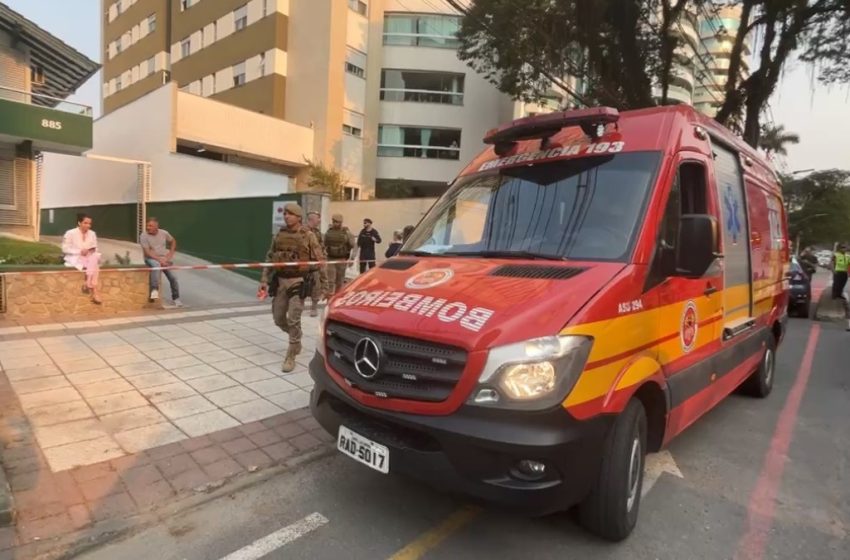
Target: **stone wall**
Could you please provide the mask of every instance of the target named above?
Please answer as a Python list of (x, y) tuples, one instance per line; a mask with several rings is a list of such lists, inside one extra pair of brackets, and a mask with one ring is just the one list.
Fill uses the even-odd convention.
[(5, 277), (5, 298), (6, 304), (5, 319), (21, 322), (32, 322), (57, 319), (72, 320), (82, 320), (116, 314), (154, 308), (148, 301), (148, 273), (143, 271), (133, 272), (105, 269), (100, 274), (102, 306), (91, 303), (91, 296), (81, 293), (85, 275), (81, 272), (68, 271), (68, 273), (58, 274)]

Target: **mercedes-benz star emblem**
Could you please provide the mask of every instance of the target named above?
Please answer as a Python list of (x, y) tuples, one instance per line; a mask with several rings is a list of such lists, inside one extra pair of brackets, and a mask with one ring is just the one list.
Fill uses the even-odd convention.
[(354, 351), (354, 366), (359, 375), (367, 379), (371, 379), (375, 377), (379, 371), (381, 358), (381, 350), (377, 343), (371, 338), (363, 338), (357, 342)]

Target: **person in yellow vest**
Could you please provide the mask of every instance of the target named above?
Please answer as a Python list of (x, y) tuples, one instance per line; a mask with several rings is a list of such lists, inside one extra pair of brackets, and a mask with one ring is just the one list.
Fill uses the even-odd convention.
[(843, 293), (848, 280), (848, 265), (850, 265), (850, 253), (848, 253), (847, 246), (843, 243), (839, 243), (833, 257), (833, 274), (832, 295), (833, 299), (845, 299)]

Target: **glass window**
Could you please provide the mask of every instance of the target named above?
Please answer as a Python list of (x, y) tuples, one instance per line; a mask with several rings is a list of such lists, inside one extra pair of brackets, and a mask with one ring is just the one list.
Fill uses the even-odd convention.
[(247, 25), (247, 4), (242, 6), (233, 12), (235, 24), (235, 30), (238, 31), (244, 29)]
[(350, 9), (366, 17), (368, 11), (368, 7), (366, 3), (360, 0), (348, 0), (348, 5)]
[(351, 125), (343, 124), (342, 127), (344, 133), (354, 136), (358, 137), (362, 137), (362, 129)]
[(260, 53), (259, 70), (259, 74), (261, 77), (265, 76), (265, 53)]
[(183, 58), (188, 57), (191, 53), (191, 38), (185, 38), (181, 43), (181, 57)]
[(233, 82), (234, 88), (245, 84), (246, 80), (246, 66), (245, 62), (242, 62), (233, 66)]
[(156, 67), (156, 62), (155, 57), (151, 57), (147, 62), (147, 72), (149, 75), (155, 73)]
[(384, 25), (384, 45), (432, 47), (449, 48), (457, 48), (459, 43), (457, 37), (461, 20), (460, 16), (436, 14), (391, 14), (385, 14)]
[(405, 246), (405, 251), (417, 251), (464, 256), (538, 256), (542, 258), (621, 261), (627, 259), (631, 251), (660, 158), (658, 152), (637, 152), (600, 156), (593, 156), (533, 165), (525, 165), (462, 178), (429, 211)]
[(153, 33), (156, 29), (156, 14), (151, 14), (147, 19), (147, 21), (148, 33)]
[(390, 125), (379, 125), (378, 156), (387, 157), (418, 157), (422, 158), (459, 160), (460, 151), (461, 129), (430, 128)]
[(351, 62), (345, 62), (345, 71), (360, 78), (365, 78), (365, 70)]
[(464, 81), (464, 75), (451, 73), (401, 70), (382, 70), (380, 99), (386, 101), (419, 102), (459, 105), (463, 105)]
[(115, 80), (116, 87), (116, 91), (121, 91), (122, 87), (122, 80), (121, 76), (117, 76)]

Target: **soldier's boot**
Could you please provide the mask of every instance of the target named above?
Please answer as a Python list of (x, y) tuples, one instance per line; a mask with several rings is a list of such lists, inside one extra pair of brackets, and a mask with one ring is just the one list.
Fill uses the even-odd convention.
[(295, 344), (290, 344), (288, 350), (287, 354), (282, 365), (281, 370), (284, 373), (289, 373), (295, 369), (295, 360), (296, 356), (301, 352), (301, 346), (300, 342)]

